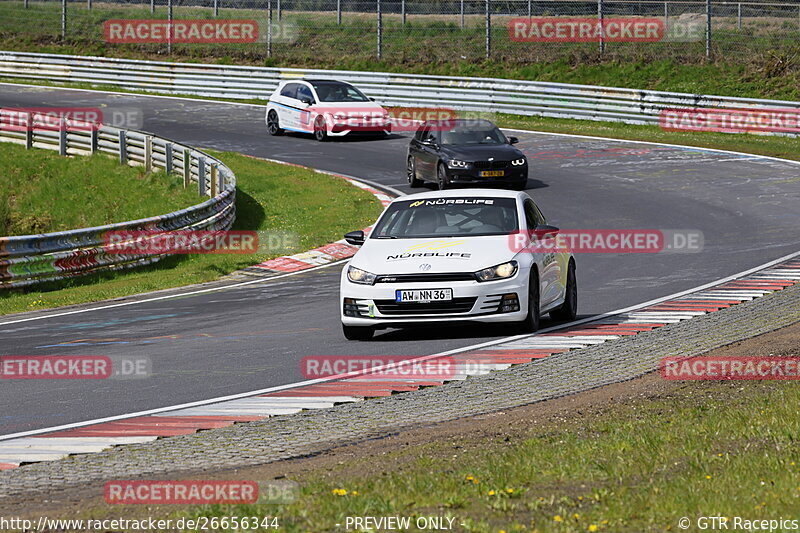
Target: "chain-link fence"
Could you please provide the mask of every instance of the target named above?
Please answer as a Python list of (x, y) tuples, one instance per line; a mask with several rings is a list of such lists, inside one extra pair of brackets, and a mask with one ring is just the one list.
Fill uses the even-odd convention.
[(752, 2), (621, 0), (129, 0), (121, 1), (76, 0), (0, 0), (0, 38), (7, 42), (13, 40), (18, 48), (26, 43), (72, 45), (84, 53), (105, 53), (111, 47), (125, 51), (188, 57), (211, 57), (259, 61), (269, 57), (284, 63), (335, 63), (337, 58), (372, 60), (379, 58), (399, 63), (440, 62), (489, 58), (517, 63), (603, 57), (628, 60), (671, 59), (694, 62), (708, 59), (735, 61), (761, 54), (796, 56), (800, 41), (800, 2)]

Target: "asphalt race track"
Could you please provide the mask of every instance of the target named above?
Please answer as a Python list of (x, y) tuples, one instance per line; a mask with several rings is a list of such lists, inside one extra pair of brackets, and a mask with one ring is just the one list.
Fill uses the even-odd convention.
[[(147, 355), (153, 362), (153, 377), (143, 380), (60, 381), (10, 380), (0, 383), (0, 435), (7, 434), (217, 397), (300, 381), (299, 360), (306, 355), (424, 355), (462, 347), (497, 338), (491, 329), (467, 328), (380, 332), (372, 342), (347, 342), (341, 334), (337, 299), (340, 265), (240, 288), (47, 319), (3, 325), (10, 320), (0, 318), (0, 355)], [(552, 224), (569, 229), (606, 229), (617, 228), (701, 230), (706, 244), (701, 254), (582, 254), (577, 258), (581, 316), (617, 309), (700, 285), (796, 251), (800, 240), (800, 166), (756, 157), (662, 146), (515, 132), (531, 162), (530, 191)], [(0, 85), (0, 107), (78, 106), (141, 111), (144, 123), (128, 125), (202, 148), (207, 147), (288, 161), (363, 178), (408, 192), (404, 174), (407, 139), (396, 135), (389, 139), (319, 143), (300, 135), (269, 138), (263, 123), (263, 108), (219, 103)]]

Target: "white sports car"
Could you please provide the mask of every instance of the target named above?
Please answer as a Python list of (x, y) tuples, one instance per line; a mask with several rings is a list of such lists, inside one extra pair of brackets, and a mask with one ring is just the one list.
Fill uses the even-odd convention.
[(461, 321), (515, 323), (528, 333), (538, 329), (540, 315), (546, 313), (558, 320), (574, 320), (577, 310), (577, 287), (574, 258), (571, 253), (547, 245), (559, 229), (549, 225), (528, 193), (488, 189), (469, 189), (431, 192), (399, 197), (391, 203), (378, 220), (368, 238), (361, 230), (345, 235), (347, 242), (362, 247), (343, 269), (340, 286), (340, 309), (344, 335), (349, 340), (368, 340), (377, 329), (424, 323), (456, 322)]
[(344, 82), (329, 80), (302, 79), (298, 80), (282, 81), (270, 97), (267, 106), (265, 120), (270, 135), (281, 135), (285, 130), (313, 134), (318, 141), (324, 141), (330, 136), (343, 136), (352, 133), (367, 133), (387, 135), (391, 132), (391, 123), (389, 114), (384, 108), (373, 101), (352, 85)]

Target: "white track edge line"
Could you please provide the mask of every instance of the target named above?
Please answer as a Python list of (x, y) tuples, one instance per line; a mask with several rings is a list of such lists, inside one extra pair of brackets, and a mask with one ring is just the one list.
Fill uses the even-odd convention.
[[(339, 380), (360, 375), (363, 371), (333, 376), (272, 387), (265, 389), (176, 405), (75, 423), (0, 436), (0, 442), (16, 438), (54, 432), (69, 429), (73, 429), (108, 422), (149, 415), (193, 407), (203, 406), (211, 404), (297, 388), (304, 386)], [(514, 336), (438, 353), (413, 359), (413, 361), (423, 361), (431, 359), (465, 352), (531, 337), (538, 335), (604, 319), (626, 312), (695, 292), (768, 268), (774, 265), (791, 259), (800, 255), (799, 251), (720, 280), (715, 281), (690, 289), (622, 309), (551, 327), (540, 330), (533, 334), (526, 334)]]
[[(795, 252), (769, 262), (721, 279), (700, 286), (621, 309), (540, 330), (533, 334), (519, 335), (421, 357), (416, 360), (423, 360), (455, 354), (513, 341), (537, 335), (599, 320), (696, 292), (736, 279), (799, 256), (800, 252)], [(221, 402), (223, 401), (294, 388), (325, 381), (331, 381), (332, 377), (278, 386), (268, 389), (150, 410), (41, 429), (0, 436), (0, 442), (14, 438), (97, 424), (104, 422), (123, 419)], [(169, 295), (157, 298), (117, 304), (13, 321), (0, 324), (2, 326), (28, 321), (37, 320), (160, 300), (203, 293), (249, 285), (329, 267), (345, 261), (341, 260), (336, 262), (300, 271), (223, 287), (218, 287), (177, 295)], [(693, 150), (698, 150), (749, 156), (800, 165), (799, 161), (733, 151), (664, 143), (621, 139), (616, 138), (580, 135), (508, 128), (501, 128), (508, 131), (612, 141), (625, 143), (658, 145)], [(135, 93), (128, 93), (24, 84), (0, 83), (0, 85), (22, 86), (127, 95), (209, 102), (210, 100), (177, 97), (164, 95), (143, 95)], [(222, 101), (221, 104), (263, 107), (258, 105)], [(370, 185), (386, 189), (390, 187), (373, 183)], [(345, 176), (356, 181), (369, 182), (350, 176)], [(329, 171), (320, 171), (329, 174), (337, 174)]]

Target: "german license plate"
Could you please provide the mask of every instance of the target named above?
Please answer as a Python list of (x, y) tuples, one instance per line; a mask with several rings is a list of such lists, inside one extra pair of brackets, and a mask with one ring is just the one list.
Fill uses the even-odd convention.
[(453, 299), (452, 293), (452, 289), (423, 289), (419, 290), (396, 290), (396, 302), (399, 303), (411, 302), (422, 303), (426, 303), (434, 301), (448, 301)]
[(502, 170), (493, 170), (491, 171), (481, 171), (481, 177), (503, 177), (504, 175), (504, 171)]

